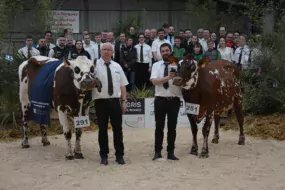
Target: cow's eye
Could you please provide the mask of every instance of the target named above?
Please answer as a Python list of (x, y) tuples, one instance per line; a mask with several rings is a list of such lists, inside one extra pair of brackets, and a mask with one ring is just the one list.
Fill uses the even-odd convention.
[(195, 67), (197, 67), (193, 64), (191, 64), (190, 68), (191, 70), (195, 70)]
[(78, 68), (77, 65), (74, 69), (74, 72), (77, 74), (81, 73), (80, 72), (79, 66)]
[(93, 73), (94, 73), (94, 69), (93, 65), (90, 69), (90, 72)]

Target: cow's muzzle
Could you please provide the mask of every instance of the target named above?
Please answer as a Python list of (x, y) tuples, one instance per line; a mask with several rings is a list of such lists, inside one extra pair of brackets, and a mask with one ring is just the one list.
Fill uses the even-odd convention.
[(81, 83), (80, 87), (82, 88), (80, 89), (87, 90), (92, 89), (94, 87), (94, 83), (92, 79), (84, 79)]
[(183, 79), (181, 77), (177, 76), (176, 75), (173, 79), (173, 85), (179, 86), (183, 86), (186, 84), (183, 85)]

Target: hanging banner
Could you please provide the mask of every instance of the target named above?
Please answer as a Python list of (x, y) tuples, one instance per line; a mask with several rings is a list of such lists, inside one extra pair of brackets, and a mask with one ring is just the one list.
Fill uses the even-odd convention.
[(79, 33), (79, 11), (69, 11), (55, 10), (50, 12), (52, 12), (52, 14), (51, 31), (54, 33), (63, 33), (63, 30), (66, 29), (71, 29), (73, 33)]

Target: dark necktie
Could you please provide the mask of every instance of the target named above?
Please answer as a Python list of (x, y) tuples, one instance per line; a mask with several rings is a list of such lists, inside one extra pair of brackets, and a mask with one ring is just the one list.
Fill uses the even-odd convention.
[[(167, 62), (164, 62), (165, 66), (164, 73), (164, 77), (168, 76), (168, 65), (171, 63)], [(168, 89), (169, 88), (169, 84), (168, 81), (163, 84), (163, 85), (165, 89)]]
[(108, 85), (108, 93), (111, 97), (113, 94), (113, 85), (111, 71), (109, 65), (111, 63), (105, 63), (107, 70)]
[(239, 70), (241, 70), (241, 61), (243, 50), (243, 48), (241, 48), (238, 62), (237, 67), (238, 65)]
[(98, 58), (100, 59), (101, 58), (100, 49), (100, 44), (98, 44)]
[(143, 63), (143, 45), (141, 45), (140, 54), (140, 62)]

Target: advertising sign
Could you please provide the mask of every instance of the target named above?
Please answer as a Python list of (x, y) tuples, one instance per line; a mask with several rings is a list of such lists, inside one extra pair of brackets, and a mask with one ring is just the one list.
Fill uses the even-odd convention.
[(143, 99), (128, 99), (126, 104), (127, 108), (127, 110), (125, 114), (123, 116), (123, 127), (140, 128), (144, 128), (145, 126), (145, 100)]
[(64, 29), (71, 29), (73, 33), (79, 33), (79, 11), (64, 11), (59, 10), (55, 11), (52, 11), (52, 18), (53, 18), (51, 26), (51, 31), (55, 33), (62, 33)]

